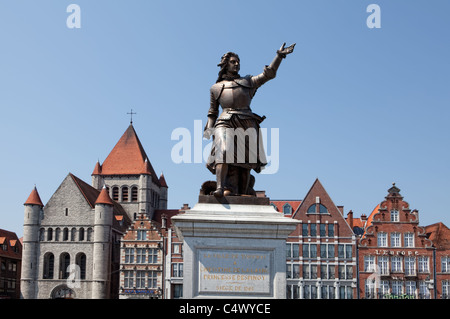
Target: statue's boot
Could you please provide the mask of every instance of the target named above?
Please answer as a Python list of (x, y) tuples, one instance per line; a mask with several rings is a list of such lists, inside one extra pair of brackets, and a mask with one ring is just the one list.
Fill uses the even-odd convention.
[(228, 170), (228, 168), (226, 164), (217, 164), (216, 166), (216, 170), (217, 184), (216, 191), (213, 192), (213, 195), (218, 198), (220, 198), (224, 196), (224, 187), (223, 187)]

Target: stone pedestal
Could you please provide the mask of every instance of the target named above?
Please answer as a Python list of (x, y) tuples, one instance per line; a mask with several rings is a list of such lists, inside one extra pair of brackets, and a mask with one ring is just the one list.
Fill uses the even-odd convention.
[(184, 249), (183, 297), (187, 299), (194, 298), (286, 298), (286, 238), (295, 228), (298, 221), (285, 217), (271, 206), (268, 198), (242, 197), (226, 197), (218, 201), (212, 196), (205, 196), (201, 195), (197, 204), (191, 209), (182, 214), (173, 217), (172, 222), (179, 237), (183, 239)]

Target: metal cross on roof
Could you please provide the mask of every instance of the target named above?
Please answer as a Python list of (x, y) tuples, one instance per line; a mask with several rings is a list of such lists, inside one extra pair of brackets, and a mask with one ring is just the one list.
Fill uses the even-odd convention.
[(127, 112), (128, 115), (129, 113), (131, 118), (130, 119), (130, 124), (132, 124), (133, 123), (132, 118), (133, 114), (138, 114), (132, 111), (134, 110), (132, 109), (131, 108), (131, 112)]

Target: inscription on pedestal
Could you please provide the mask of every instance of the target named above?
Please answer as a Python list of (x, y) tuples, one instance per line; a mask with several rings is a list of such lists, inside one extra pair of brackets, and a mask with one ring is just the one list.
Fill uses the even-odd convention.
[(258, 250), (246, 250), (234, 249), (220, 250), (198, 249), (198, 268), (199, 290), (199, 294), (222, 294), (239, 295), (270, 294), (271, 290), (272, 272), (271, 274), (272, 254), (270, 251)]

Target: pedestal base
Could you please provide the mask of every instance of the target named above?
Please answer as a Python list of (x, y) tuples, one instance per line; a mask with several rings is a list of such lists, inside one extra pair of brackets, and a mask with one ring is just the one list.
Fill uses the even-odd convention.
[(191, 209), (182, 214), (173, 217), (172, 222), (178, 235), (184, 242), (183, 298), (286, 298), (286, 250), (285, 245), (287, 236), (294, 230), (298, 222), (279, 213), (271, 206), (262, 201), (255, 204), (236, 204), (216, 203), (212, 200), (202, 200)]

